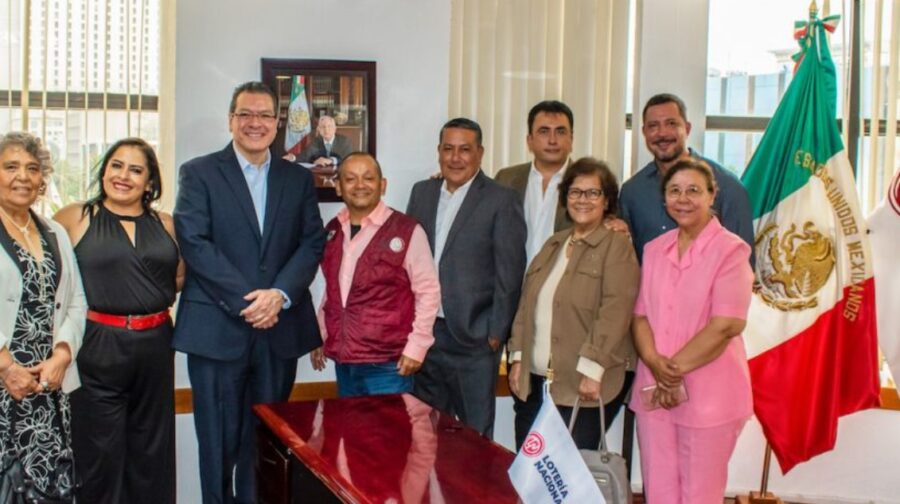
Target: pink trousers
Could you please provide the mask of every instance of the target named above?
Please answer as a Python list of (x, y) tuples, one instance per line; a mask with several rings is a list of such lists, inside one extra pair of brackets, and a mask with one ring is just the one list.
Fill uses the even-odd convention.
[(727, 481), (728, 463), (736, 444), (737, 439), (745, 424), (746, 419), (708, 428), (694, 428), (681, 426), (668, 421), (650, 418), (646, 415), (637, 415), (637, 427), (645, 500), (649, 504), (722, 504)]

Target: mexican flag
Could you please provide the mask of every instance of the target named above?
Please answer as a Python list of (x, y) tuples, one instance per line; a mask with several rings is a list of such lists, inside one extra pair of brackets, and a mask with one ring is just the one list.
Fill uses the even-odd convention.
[(309, 109), (306, 98), (304, 76), (293, 76), (292, 81), (291, 100), (289, 106), (285, 137), (285, 151), (296, 155), (300, 152), (307, 142), (311, 129)]
[(799, 22), (796, 33), (801, 46), (796, 73), (743, 176), (753, 209), (756, 259), (754, 294), (744, 335), (752, 381), (755, 413), (784, 473), (799, 463), (834, 448), (839, 416), (879, 405), (879, 390), (872, 259), (866, 233), (866, 225), (859, 210), (853, 174), (836, 123), (836, 74), (825, 34), (836, 26), (837, 16), (818, 19), (812, 10), (809, 22)]
[(900, 382), (900, 310), (900, 261), (896, 258), (900, 247), (900, 169), (894, 175), (885, 199), (868, 219), (873, 256), (874, 272), (877, 286), (876, 293), (878, 333), (879, 343), (895, 383)]

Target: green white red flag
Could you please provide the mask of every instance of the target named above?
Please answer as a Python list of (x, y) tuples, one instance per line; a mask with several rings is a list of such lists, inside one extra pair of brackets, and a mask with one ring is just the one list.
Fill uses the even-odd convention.
[(834, 16), (820, 21), (812, 10), (808, 24), (797, 33), (801, 47), (797, 71), (743, 176), (753, 209), (756, 259), (754, 294), (744, 335), (750, 367), (755, 413), (784, 473), (797, 464), (834, 448), (839, 416), (879, 405), (874, 281), (866, 224), (860, 213), (853, 174), (836, 123), (837, 79), (825, 32), (837, 22)]
[(310, 115), (306, 97), (304, 76), (294, 76), (292, 79), (291, 100), (289, 105), (285, 137), (285, 151), (297, 155), (307, 143), (311, 130)]

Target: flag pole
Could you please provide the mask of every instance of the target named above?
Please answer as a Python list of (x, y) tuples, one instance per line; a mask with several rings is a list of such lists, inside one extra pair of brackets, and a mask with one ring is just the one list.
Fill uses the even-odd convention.
[(783, 500), (771, 493), (767, 491), (770, 466), (772, 452), (771, 445), (767, 442), (764, 456), (761, 483), (761, 488), (759, 492), (752, 491), (747, 495), (739, 495), (735, 498), (738, 504), (784, 504)]
[(771, 445), (767, 442), (764, 456), (760, 495), (767, 495), (768, 480), (770, 467), (771, 455), (772, 454)]

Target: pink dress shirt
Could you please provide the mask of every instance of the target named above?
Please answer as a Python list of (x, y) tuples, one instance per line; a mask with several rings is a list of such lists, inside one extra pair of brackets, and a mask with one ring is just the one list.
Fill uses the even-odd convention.
[[(412, 330), (402, 354), (421, 363), (434, 340), (433, 327), (440, 302), (440, 286), (426, 234), (421, 226), (417, 225), (413, 232), (404, 262), (404, 267), (409, 277), (415, 300), (415, 316)], [(343, 307), (346, 303), (358, 260), (376, 233), (394, 211), (381, 201), (378, 206), (366, 217), (362, 219), (360, 231), (351, 239), (349, 210), (345, 207), (338, 212), (337, 218), (341, 224), (344, 236), (342, 260), (339, 275), (339, 281)], [(324, 306), (327, 299), (324, 295), (316, 316), (318, 321), (323, 341), (328, 336), (324, 321)]]
[[(634, 314), (647, 317), (653, 332), (656, 348), (659, 353), (670, 357), (676, 353), (716, 316), (746, 319), (752, 295), (753, 273), (749, 264), (750, 248), (741, 238), (722, 227), (717, 218), (713, 218), (679, 259), (677, 246), (678, 229), (667, 232), (646, 245), (643, 257), (641, 285)], [(752, 413), (752, 400), (748, 366), (742, 336), (732, 337), (723, 353), (713, 361), (687, 374), (684, 379), (689, 400), (670, 410), (660, 408), (648, 412), (641, 403), (639, 391), (656, 381), (644, 362), (639, 362), (630, 407), (639, 415), (651, 415), (655, 418), (694, 428), (712, 427), (749, 417)]]

